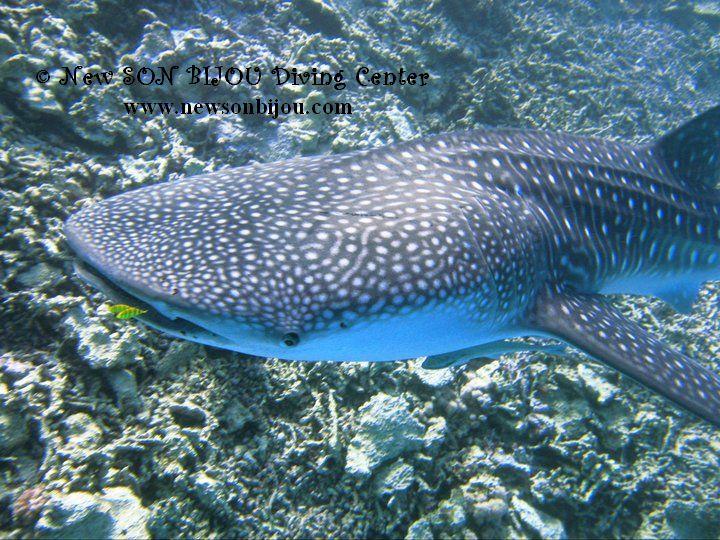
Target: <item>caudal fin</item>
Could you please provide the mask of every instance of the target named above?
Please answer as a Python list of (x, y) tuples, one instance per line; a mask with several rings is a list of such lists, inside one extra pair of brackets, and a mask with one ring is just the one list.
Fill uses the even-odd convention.
[(685, 123), (661, 138), (656, 144), (655, 148), (659, 156), (664, 160), (671, 171), (676, 175), (678, 179), (692, 185), (715, 188), (720, 180), (720, 106), (715, 106)]

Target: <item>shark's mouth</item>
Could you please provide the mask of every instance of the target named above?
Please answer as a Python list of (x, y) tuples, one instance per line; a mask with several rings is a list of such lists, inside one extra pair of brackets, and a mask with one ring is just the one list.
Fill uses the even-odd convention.
[(112, 302), (131, 305), (146, 312), (134, 317), (151, 327), (178, 338), (191, 340), (210, 345), (218, 346), (227, 348), (230, 344), (229, 340), (185, 319), (179, 317), (172, 319), (165, 316), (148, 302), (112, 281), (90, 265), (80, 260), (75, 260), (74, 267), (76, 274), (84, 281), (107, 296)]

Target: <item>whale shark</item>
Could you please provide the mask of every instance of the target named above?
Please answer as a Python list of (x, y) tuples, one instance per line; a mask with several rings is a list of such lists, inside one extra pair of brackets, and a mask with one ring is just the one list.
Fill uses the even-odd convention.
[(148, 186), (103, 200), (72, 215), (65, 224), (66, 239), (76, 255), (78, 274), (110, 297), (147, 311), (136, 319), (172, 336), (257, 356), (306, 361), (386, 361), (425, 357), (425, 367), (438, 368), (461, 364), (473, 358), (523, 350), (543, 350), (542, 342), (519, 344), (517, 337), (552, 338), (616, 369), (713, 424), (720, 425), (720, 377), (697, 360), (666, 345), (621, 312), (605, 294), (620, 293), (654, 295), (687, 312), (702, 282), (720, 277), (720, 195), (716, 188), (720, 170), (720, 107), (712, 108), (649, 144), (639, 145), (568, 134), (508, 128), (486, 128), (445, 134), (336, 155), (312, 156), (221, 170)]

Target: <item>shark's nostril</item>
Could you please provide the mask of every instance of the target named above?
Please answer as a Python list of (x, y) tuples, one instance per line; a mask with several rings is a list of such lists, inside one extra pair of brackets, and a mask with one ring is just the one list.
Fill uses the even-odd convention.
[(64, 234), (67, 242), (73, 251), (79, 254), (82, 254), (86, 247), (86, 241), (83, 234), (82, 226), (78, 223), (77, 214), (67, 220), (64, 225)]

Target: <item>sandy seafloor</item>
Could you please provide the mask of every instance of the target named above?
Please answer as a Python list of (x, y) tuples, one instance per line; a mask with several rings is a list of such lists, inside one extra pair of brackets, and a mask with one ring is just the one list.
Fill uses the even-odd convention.
[[(88, 290), (74, 276), (60, 224), (70, 213), (99, 198), (184, 175), (305, 154), (337, 152), (486, 124), (563, 130), (643, 142), (720, 101), (720, 1), (571, 1), (349, 0), (143, 2), (130, 0), (4, 1), (0, 5), (0, 453), (0, 534), (4, 537), (154, 536), (215, 537), (239, 536), (468, 538), (507, 537), (720, 537), (720, 434), (715, 430), (615, 372), (576, 353), (565, 358), (525, 353), (442, 372), (424, 372), (417, 362), (385, 364), (300, 364), (254, 358), (169, 339), (133, 323), (108, 317), (103, 297)], [(431, 72), (430, 86), (357, 89), (282, 88), (275, 97), (349, 100), (357, 109), (351, 117), (299, 117), (273, 121), (235, 116), (133, 118), (122, 114), (120, 100), (241, 100), (250, 96), (245, 85), (233, 93), (209, 89), (114, 87), (71, 88), (36, 84), (32, 75), (42, 67), (79, 64), (109, 68), (127, 64), (178, 64), (195, 61), (208, 63), (391, 68), (403, 67)], [(675, 346), (719, 369), (718, 285), (707, 285), (690, 315), (679, 314), (660, 300), (619, 297), (628, 314)]]

